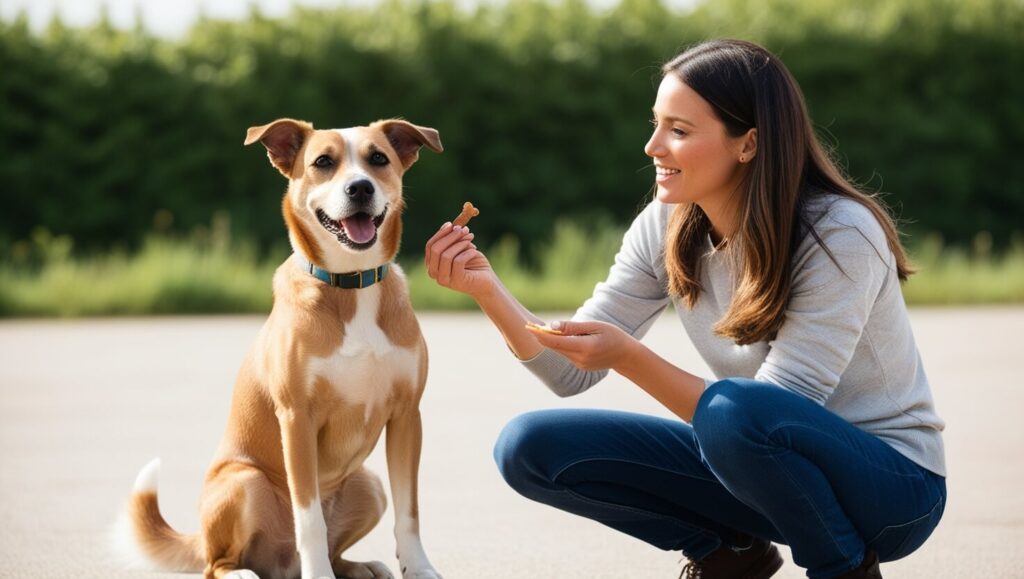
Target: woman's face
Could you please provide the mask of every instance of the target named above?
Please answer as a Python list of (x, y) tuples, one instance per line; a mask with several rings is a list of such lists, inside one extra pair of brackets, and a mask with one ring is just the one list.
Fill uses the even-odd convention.
[(750, 134), (735, 138), (728, 135), (725, 125), (716, 117), (710, 104), (673, 74), (667, 74), (661, 82), (653, 109), (655, 130), (645, 147), (645, 153), (653, 159), (656, 168), (657, 198), (666, 204), (696, 203), (707, 209), (706, 205), (722, 205), (742, 183), (744, 165), (739, 161), (744, 155), (744, 141)]

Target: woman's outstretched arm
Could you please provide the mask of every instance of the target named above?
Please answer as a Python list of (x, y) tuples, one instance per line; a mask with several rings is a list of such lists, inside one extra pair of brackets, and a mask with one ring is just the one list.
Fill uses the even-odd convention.
[(544, 348), (526, 327), (527, 322), (542, 323), (540, 319), (523, 306), (507, 289), (492, 269), (486, 257), (472, 244), (473, 234), (466, 228), (447, 223), (426, 243), (425, 260), (428, 275), (440, 285), (466, 294), (473, 298), (501, 333), (515, 356), (521, 360), (526, 360), (536, 357)]

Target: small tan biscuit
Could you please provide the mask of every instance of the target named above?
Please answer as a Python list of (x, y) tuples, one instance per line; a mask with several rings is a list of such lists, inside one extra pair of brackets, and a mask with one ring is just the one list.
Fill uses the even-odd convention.
[(546, 325), (543, 325), (532, 322), (527, 322), (526, 325), (527, 328), (534, 329), (540, 331), (544, 333), (555, 335), (564, 335), (563, 332), (554, 329)]
[(473, 206), (471, 202), (466, 202), (463, 206), (462, 212), (454, 219), (453, 224), (455, 226), (466, 226), (471, 219), (480, 213), (478, 209)]

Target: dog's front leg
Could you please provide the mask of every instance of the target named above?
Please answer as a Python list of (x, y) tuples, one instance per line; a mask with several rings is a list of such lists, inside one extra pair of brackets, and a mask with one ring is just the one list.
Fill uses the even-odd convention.
[(284, 409), (277, 412), (281, 430), (284, 459), (292, 506), (295, 529), (296, 546), (300, 556), (302, 579), (334, 579), (327, 543), (327, 529), (320, 500), (317, 470), (317, 451), (316, 432), (305, 413), (291, 409)]
[(422, 429), (420, 414), (418, 408), (413, 408), (391, 418), (387, 424), (386, 447), (388, 467), (395, 514), (395, 533), (397, 544), (397, 553), (403, 577), (407, 579), (441, 579), (440, 575), (431, 565), (425, 553), (420, 539), (418, 513), (418, 469), (421, 449)]

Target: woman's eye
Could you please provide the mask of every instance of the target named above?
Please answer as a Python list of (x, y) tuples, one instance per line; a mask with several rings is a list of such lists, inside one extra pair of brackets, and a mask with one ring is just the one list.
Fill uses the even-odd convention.
[(671, 132), (677, 136), (686, 136), (687, 133), (683, 130), (682, 129), (674, 128)]
[(334, 165), (334, 161), (329, 157), (325, 155), (321, 155), (313, 163), (315, 167), (322, 168), (328, 168)]
[(371, 165), (379, 166), (383, 166), (389, 164), (389, 160), (386, 155), (380, 152), (374, 152), (369, 156), (369, 161)]

